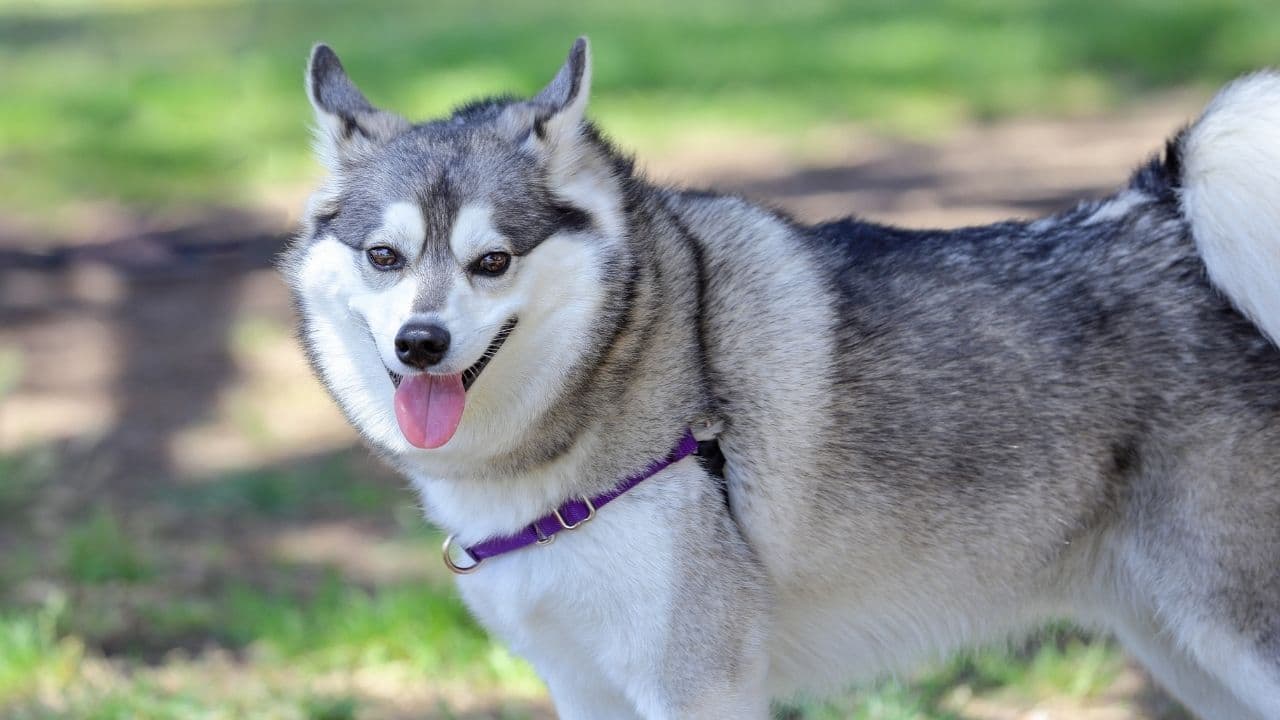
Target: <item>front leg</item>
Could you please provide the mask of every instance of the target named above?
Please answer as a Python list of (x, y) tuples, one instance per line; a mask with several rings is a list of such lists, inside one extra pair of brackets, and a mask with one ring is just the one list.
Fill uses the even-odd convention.
[(547, 669), (542, 675), (547, 685), (560, 720), (644, 720), (631, 701), (616, 687), (599, 673), (596, 668), (581, 667), (578, 663), (565, 663), (561, 666)]
[(641, 692), (638, 703), (646, 720), (719, 720), (726, 718), (749, 720), (765, 720), (769, 717), (770, 699), (765, 690), (766, 661), (764, 657), (743, 657), (742, 673), (731, 676), (720, 674), (713, 676), (686, 676), (678, 680), (673, 679), (668, 671), (663, 690), (652, 694)]
[(698, 577), (675, 606), (667, 634), (665, 651), (655, 666), (651, 683), (632, 683), (633, 698), (647, 720), (721, 719), (764, 720), (769, 717), (769, 698), (765, 688), (768, 668), (766, 616), (756, 608), (752, 598), (762, 596), (754, 586), (748, 589), (738, 584), (739, 578), (712, 575)]
[(733, 718), (766, 720), (769, 716), (769, 700), (766, 688), (772, 595), (765, 573), (731, 516), (713, 481), (699, 471), (694, 496), (685, 498), (680, 513), (664, 507), (657, 512), (677, 519), (668, 529), (670, 536), (669, 555), (662, 560), (671, 565), (669, 599), (659, 627), (653, 629), (652, 642), (656, 647), (648, 681), (627, 686), (642, 716), (650, 720), (697, 718)]
[[(542, 671), (560, 720), (719, 720), (726, 718), (761, 720), (768, 717), (769, 699), (763, 690), (765, 669), (762, 657), (744, 658), (743, 670), (734, 680), (722, 676), (717, 680), (695, 670), (696, 675), (672, 681), (672, 673), (639, 673), (624, 680), (626, 689), (636, 700), (629, 699), (618, 684), (600, 674), (599, 669), (572, 662), (561, 662)], [(670, 666), (684, 668), (697, 658), (687, 658)]]
[(463, 596), (481, 621), (531, 662), (547, 684), (562, 718), (641, 718), (645, 720), (683, 720), (687, 718), (766, 720), (769, 702), (765, 690), (771, 594), (762, 569), (730, 515), (715, 483), (690, 457), (602, 509), (590, 523), (558, 535), (554, 544), (495, 558), (477, 572), (458, 579)]

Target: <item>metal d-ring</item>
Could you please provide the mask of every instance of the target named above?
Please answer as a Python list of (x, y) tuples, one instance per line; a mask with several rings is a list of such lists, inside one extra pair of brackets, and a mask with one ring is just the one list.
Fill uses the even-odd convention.
[(456, 564), (452, 559), (450, 551), (454, 538), (454, 535), (448, 535), (443, 542), (442, 553), (444, 563), (449, 570), (456, 574), (468, 574), (475, 571), (482, 563), (484, 559), (478, 559), (472, 565), (463, 567)]

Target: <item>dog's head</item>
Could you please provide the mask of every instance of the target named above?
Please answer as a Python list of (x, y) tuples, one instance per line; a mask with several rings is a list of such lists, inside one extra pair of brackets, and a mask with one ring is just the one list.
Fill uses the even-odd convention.
[(285, 269), (301, 314), (301, 333), (314, 367), (355, 426), (376, 445), (392, 453), (485, 456), (508, 450), (550, 405), (599, 344), (599, 323), (626, 255), (621, 185), (631, 172), (584, 119), (591, 74), (588, 44), (580, 38), (550, 84), (530, 100), (505, 98), (468, 104), (444, 119), (415, 124), (371, 105), (348, 77), (333, 50), (321, 44), (312, 51), (305, 84), (317, 118), (317, 150), (331, 175), (308, 203), (300, 235), (286, 255)]

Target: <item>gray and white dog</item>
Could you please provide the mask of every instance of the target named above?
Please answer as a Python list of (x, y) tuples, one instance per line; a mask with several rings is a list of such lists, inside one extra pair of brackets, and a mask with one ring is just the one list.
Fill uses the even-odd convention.
[[(1272, 342), (1280, 338), (1280, 74), (1259, 73), (1234, 82), (1119, 193), (1043, 219), (948, 231), (909, 231), (849, 219), (809, 226), (735, 196), (653, 186), (584, 117), (591, 77), (588, 45), (579, 39), (556, 78), (532, 99), (498, 98), (468, 104), (444, 119), (415, 124), (369, 104), (328, 46), (315, 47), (305, 76), (330, 177), (314, 195), (283, 265), (301, 314), (301, 335), (315, 371), (367, 441), (413, 481), (432, 520), (453, 534), (454, 566), (466, 570), (483, 540), (534, 533), (545, 542), (488, 559), (458, 580), (465, 602), (486, 627), (535, 665), (563, 718), (767, 718), (770, 698), (843, 686), (1062, 618), (1114, 632), (1176, 696), (1204, 718), (1280, 718), (1280, 353)], [(669, 453), (689, 427), (718, 436), (723, 477), (695, 457), (680, 459), (553, 539), (531, 524), (569, 502), (601, 496)]]

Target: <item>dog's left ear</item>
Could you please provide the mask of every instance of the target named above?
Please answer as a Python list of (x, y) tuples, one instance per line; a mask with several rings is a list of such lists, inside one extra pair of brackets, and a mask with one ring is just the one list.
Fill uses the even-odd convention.
[(562, 160), (571, 160), (582, 133), (587, 102), (590, 93), (591, 69), (589, 44), (585, 37), (579, 37), (571, 47), (567, 60), (550, 83), (529, 101), (512, 106), (502, 120), (510, 136), (521, 141), (526, 147), (554, 162), (558, 158)]
[(574, 42), (566, 61), (550, 84), (535, 96), (531, 102), (541, 113), (536, 117), (533, 130), (543, 140), (553, 142), (562, 136), (576, 134), (584, 119), (585, 111), (590, 92), (591, 74), (590, 48), (586, 37), (580, 37)]
[(396, 114), (373, 107), (347, 75), (336, 53), (325, 44), (316, 44), (311, 53), (306, 75), (306, 90), (315, 112), (317, 123), (317, 152), (324, 163), (331, 171), (338, 172), (347, 161), (387, 142), (410, 127), (410, 123)]
[(587, 212), (593, 219), (593, 227), (610, 234), (621, 234), (620, 209), (618, 203), (619, 163), (604, 147), (585, 118), (591, 80), (590, 50), (586, 37), (576, 39), (565, 63), (551, 82), (531, 100), (509, 105), (498, 123), (500, 131), (544, 163), (549, 189), (569, 205)]

